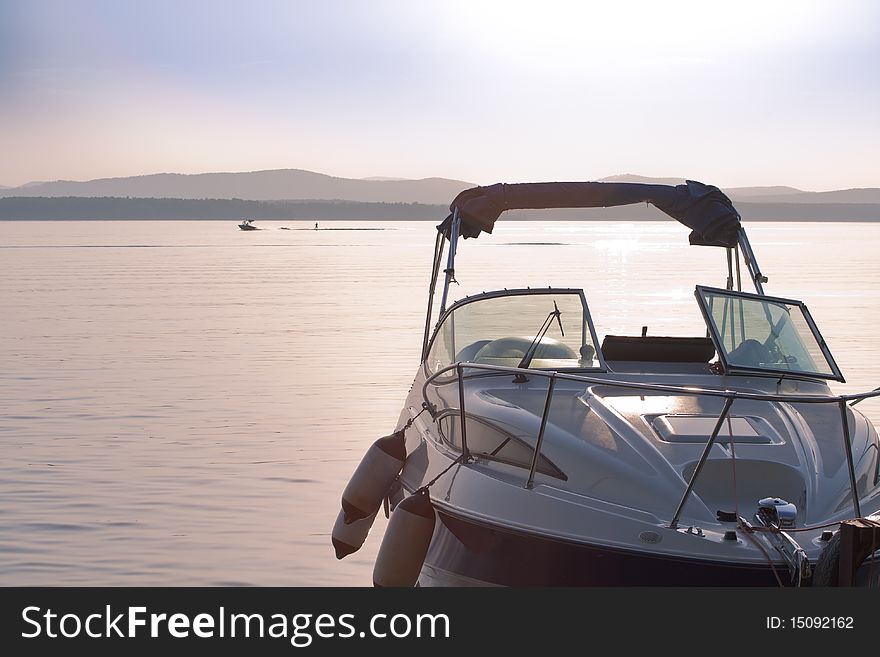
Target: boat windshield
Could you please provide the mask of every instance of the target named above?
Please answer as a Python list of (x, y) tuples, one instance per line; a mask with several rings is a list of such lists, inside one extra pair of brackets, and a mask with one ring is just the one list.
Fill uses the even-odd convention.
[(467, 362), (518, 367), (525, 361), (528, 367), (562, 369), (593, 369), (602, 367), (596, 352), (596, 342), (583, 293), (579, 290), (513, 290), (481, 294), (458, 302), (444, 315), (431, 343), (425, 365), (431, 373), (457, 362)]
[(807, 309), (802, 302), (798, 301), (697, 286), (696, 294), (717, 350), (726, 369), (730, 371), (764, 371), (782, 374), (791, 373), (843, 381), (842, 375)]

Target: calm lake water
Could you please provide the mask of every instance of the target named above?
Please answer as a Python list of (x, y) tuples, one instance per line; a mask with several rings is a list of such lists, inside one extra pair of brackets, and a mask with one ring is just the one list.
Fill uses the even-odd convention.
[[(0, 585), (371, 585), (372, 564), (387, 522), (380, 516), (362, 551), (337, 562), (329, 537), (345, 483), (371, 441), (392, 430), (417, 365), (434, 233), (433, 222), (326, 222), (318, 232), (305, 222), (259, 222), (266, 229), (245, 234), (232, 222), (0, 222)], [(651, 334), (700, 335), (705, 331), (692, 293), (695, 282), (723, 287), (727, 269), (723, 249), (687, 246), (687, 230), (673, 222), (501, 222), (493, 235), (465, 242), (460, 248), (454, 297), (499, 287), (554, 286), (584, 287), (598, 332), (637, 335), (645, 324)], [(837, 390), (853, 392), (880, 385), (880, 258), (880, 224), (757, 223), (747, 227), (771, 294), (805, 300), (848, 381)], [(871, 400), (860, 406), (880, 426), (880, 403)]]

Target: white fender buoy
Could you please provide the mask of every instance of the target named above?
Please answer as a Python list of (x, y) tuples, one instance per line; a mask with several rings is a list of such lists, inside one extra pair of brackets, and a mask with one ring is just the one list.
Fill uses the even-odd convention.
[(367, 451), (348, 483), (342, 495), (342, 507), (344, 514), (344, 522), (348, 524), (375, 514), (395, 479), (400, 472), (406, 460), (406, 452), (404, 430), (402, 429), (394, 433), (376, 440)]
[(399, 503), (392, 514), (377, 556), (373, 573), (374, 587), (412, 587), (416, 584), (432, 538), (435, 525), (435, 512), (426, 489), (410, 496)]
[(367, 517), (348, 524), (344, 523), (344, 512), (340, 510), (332, 531), (332, 543), (338, 560), (355, 552), (361, 548), (375, 520), (378, 511)]

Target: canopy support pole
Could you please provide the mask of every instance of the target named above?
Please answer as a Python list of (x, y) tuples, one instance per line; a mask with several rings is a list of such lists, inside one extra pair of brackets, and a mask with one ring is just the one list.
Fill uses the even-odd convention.
[(728, 273), (726, 285), (726, 290), (733, 290), (733, 250), (730, 246), (726, 248), (727, 256), (727, 265)]
[(451, 226), (449, 240), (450, 245), (449, 249), (446, 269), (444, 270), (445, 276), (446, 274), (439, 312), (441, 316), (445, 312), (450, 283), (455, 282), (455, 273), (454, 266), (461, 221), (458, 208), (456, 207), (453, 212), (453, 218)]
[(768, 282), (768, 278), (762, 274), (750, 245), (749, 241), (744, 229), (740, 228), (739, 232), (738, 241), (740, 247), (746, 264), (751, 274), (757, 292), (762, 295), (764, 294), (763, 283)]
[(438, 233), (435, 244), (432, 273), (429, 285), (429, 290), (426, 319), (423, 340), (422, 354), (421, 358), (423, 362), (427, 356), (427, 349), (430, 336), (430, 328), (435, 290), (439, 272), (439, 268), (442, 257), (444, 246), (444, 239), (442, 233)]

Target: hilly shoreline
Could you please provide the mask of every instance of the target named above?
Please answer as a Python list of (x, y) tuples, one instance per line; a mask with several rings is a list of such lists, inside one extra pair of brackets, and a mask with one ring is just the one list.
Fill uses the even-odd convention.
[(0, 197), (101, 197), (168, 198), (194, 200), (233, 199), (251, 201), (310, 200), (386, 203), (448, 203), (457, 193), (475, 185), (469, 182), (442, 178), (408, 179), (360, 179), (344, 178), (298, 169), (282, 169), (235, 173), (228, 172), (193, 174), (160, 173), (149, 175), (79, 181), (34, 182), (14, 188), (0, 189)]
[[(12, 197), (0, 199), (0, 220), (240, 220), (244, 218), (259, 220), (424, 220), (441, 221), (449, 212), (448, 205), (412, 203), (372, 203), (345, 201), (248, 201), (240, 199), (181, 199), (155, 198)], [(768, 203), (736, 202), (736, 206), (745, 221), (844, 221), (863, 222), (880, 221), (880, 203)], [(504, 214), (507, 220), (614, 220), (627, 221), (668, 220), (667, 216), (652, 207), (643, 204), (622, 207), (552, 210), (517, 210)]]
[[(448, 204), (459, 192), (476, 184), (448, 178), (403, 179), (399, 178), (341, 178), (299, 169), (285, 169), (239, 173), (161, 174), (80, 181), (33, 182), (17, 187), (0, 187), (0, 220), (207, 220), (211, 219), (344, 220), (442, 220), (448, 213)], [(880, 221), (880, 187), (813, 192), (782, 186), (724, 188), (746, 221)], [(507, 214), (510, 219), (529, 220), (554, 219), (577, 220), (641, 220), (664, 219), (663, 214), (643, 205), (620, 208), (515, 211)], [(610, 182), (638, 182), (660, 184), (680, 184), (684, 178), (652, 178), (624, 173), (599, 180)]]

